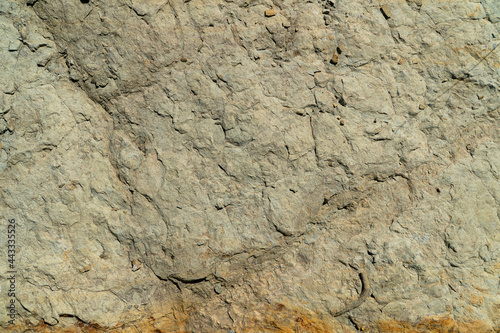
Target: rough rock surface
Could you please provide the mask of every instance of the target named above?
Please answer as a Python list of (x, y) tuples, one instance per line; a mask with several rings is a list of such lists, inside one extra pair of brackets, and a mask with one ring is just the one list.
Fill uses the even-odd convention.
[(6, 310), (0, 312), (2, 331), (77, 332), (327, 332), (500, 332), (500, 46), (500, 2), (493, 0), (98, 0), (0, 0), (0, 220), (2, 309), (8, 304), (7, 220), (16, 219), (16, 298), (18, 315), (13, 326)]

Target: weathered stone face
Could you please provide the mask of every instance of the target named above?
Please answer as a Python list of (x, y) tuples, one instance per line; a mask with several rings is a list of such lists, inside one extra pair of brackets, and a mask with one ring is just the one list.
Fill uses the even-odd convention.
[[(371, 1), (109, 0), (94, 1), (0, 0), (0, 218), (5, 226), (0, 235), (5, 260), (0, 260), (1, 287), (8, 285), (7, 219), (16, 219), (17, 329), (10, 325), (7, 310), (0, 314), (6, 330), (30, 328), (41, 331), (188, 332), (348, 332), (357, 330), (390, 332), (451, 331), (493, 332), (500, 329), (500, 186), (499, 182), (500, 38), (500, 9), (496, 1)], [(0, 302), (7, 305), (11, 298), (1, 290)]]

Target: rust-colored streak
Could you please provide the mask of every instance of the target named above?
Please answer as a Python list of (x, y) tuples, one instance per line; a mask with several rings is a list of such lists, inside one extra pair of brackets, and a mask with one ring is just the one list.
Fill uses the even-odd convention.
[[(336, 333), (357, 332), (354, 328), (341, 323), (331, 316), (323, 316), (306, 309), (295, 308), (291, 305), (279, 303), (272, 306), (262, 306), (265, 314), (247, 322), (245, 327), (233, 327), (234, 332), (243, 333), (279, 332), (284, 333)], [(119, 324), (114, 327), (107, 327), (101, 326), (96, 323), (85, 323), (78, 320), (74, 325), (64, 327), (59, 325), (51, 326), (42, 321), (36, 325), (28, 325), (30, 324), (2, 327), (1, 332), (17, 332), (26, 330), (41, 333), (104, 333), (138, 333), (186, 333), (191, 332), (189, 328), (189, 313), (176, 313), (177, 320), (169, 315), (159, 317), (145, 316), (144, 320), (126, 324)], [(429, 317), (415, 323), (393, 320), (381, 321), (365, 327), (357, 328), (364, 332), (379, 333), (377, 332), (398, 333), (491, 333), (500, 332), (500, 328), (494, 329), (479, 321), (462, 321), (454, 320), (449, 317)], [(227, 332), (227, 329), (223, 330), (211, 327), (206, 327), (203, 332)]]
[(276, 306), (268, 308), (264, 320), (254, 322), (255, 326), (254, 328), (246, 328), (241, 332), (246, 332), (250, 333), (257, 332), (271, 332), (294, 333), (329, 333), (336, 332), (331, 324), (330, 324), (319, 315), (309, 310), (295, 308), (289, 305), (287, 306), (281, 303)]
[(465, 322), (455, 321), (448, 317), (429, 317), (431, 318), (426, 318), (416, 324), (412, 324), (400, 321), (386, 321), (378, 323), (375, 332), (400, 333), (473, 333), (492, 333), (500, 331), (487, 327), (484, 323), (477, 321)]

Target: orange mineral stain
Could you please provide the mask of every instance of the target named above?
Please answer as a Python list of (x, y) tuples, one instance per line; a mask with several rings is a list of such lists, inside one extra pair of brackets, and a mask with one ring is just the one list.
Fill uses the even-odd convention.
[[(334, 318), (328, 315), (323, 315), (304, 308), (285, 303), (271, 305), (259, 306), (259, 310), (249, 311), (254, 314), (250, 320), (246, 321), (243, 327), (232, 327), (234, 331), (240, 333), (256, 333), (269, 332), (292, 333), (343, 333), (360, 331), (367, 332), (408, 333), (494, 333), (499, 331), (479, 321), (465, 321), (455, 320), (446, 316), (439, 316), (425, 318), (418, 322), (412, 323), (403, 321), (391, 320), (376, 322), (355, 329), (349, 325), (342, 324)], [(51, 326), (42, 320), (36, 325), (22, 324), (2, 328), (2, 332), (16, 332), (25, 330), (43, 333), (59, 332), (64, 333), (134, 333), (138, 332), (145, 333), (182, 333), (193, 332), (190, 328), (190, 318), (194, 318), (192, 310), (187, 310), (182, 306), (175, 306), (169, 313), (162, 315), (146, 315), (143, 319), (128, 323), (121, 322), (111, 327), (102, 326), (95, 322), (85, 323), (76, 319), (72, 325), (68, 326), (57, 325)], [(227, 333), (228, 329), (219, 329), (212, 327), (205, 327), (202, 332)], [(70, 315), (61, 315), (61, 317), (73, 317)]]

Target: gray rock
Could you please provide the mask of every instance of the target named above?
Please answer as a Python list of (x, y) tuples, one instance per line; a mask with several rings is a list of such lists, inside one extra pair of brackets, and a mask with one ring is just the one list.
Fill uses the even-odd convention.
[[(113, 0), (68, 2), (0, 0), (0, 220), (16, 219), (16, 322), (20, 329), (36, 330), (40, 322), (62, 331), (71, 327), (82, 332), (95, 327), (111, 332), (134, 330), (262, 332), (271, 327), (285, 331), (328, 331), (428, 329), (485, 332), (499, 330), (500, 217), (499, 150), (500, 60), (498, 53), (500, 10), (495, 0), (456, 1), (447, 3), (413, 0), (374, 5), (367, 1), (131, 1)], [(0, 284), (4, 290), (10, 285), (8, 259), (0, 261)], [(0, 313), (2, 327), (14, 332), (7, 311)], [(12, 297), (2, 291), (0, 303), (8, 305)], [(6, 226), (0, 242), (7, 245)]]

